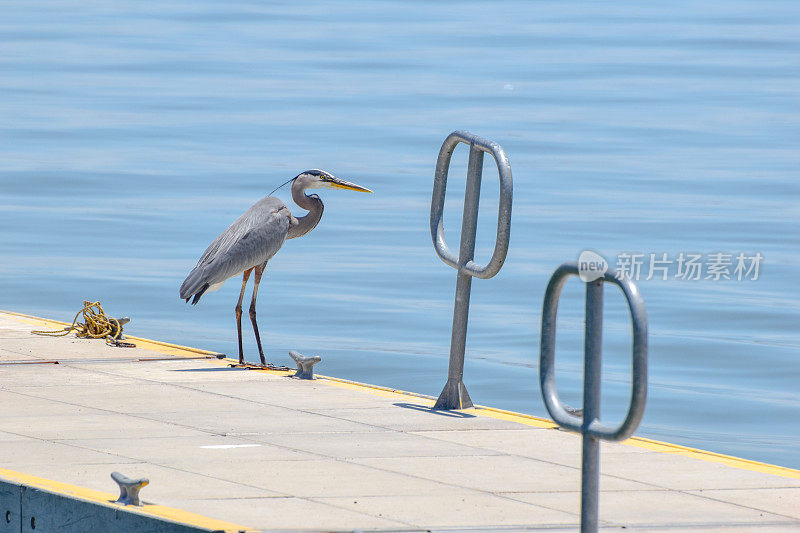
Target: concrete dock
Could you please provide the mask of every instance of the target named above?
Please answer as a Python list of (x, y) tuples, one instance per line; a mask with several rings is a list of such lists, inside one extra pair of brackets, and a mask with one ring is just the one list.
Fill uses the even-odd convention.
[[(431, 398), (323, 377), (307, 382), (290, 378), (291, 372), (234, 369), (204, 351), (134, 338), (137, 348), (107, 347), (102, 340), (32, 336), (31, 329), (61, 329), (64, 324), (0, 311), (0, 479), (113, 511), (124, 509), (145, 518), (150, 516), (199, 530), (254, 531), (288, 530), (383, 531), (453, 530), (522, 530), (575, 531), (579, 523), (580, 473), (580, 437), (558, 430), (548, 420), (482, 407), (456, 412), (433, 411)], [(633, 437), (622, 443), (602, 443), (600, 513), (602, 528), (640, 531), (800, 531), (800, 471)], [(135, 509), (112, 503), (119, 491), (109, 476), (112, 471), (151, 480), (140, 494), (147, 504)], [(29, 531), (32, 518), (24, 506), (0, 510), (0, 531)], [(49, 531), (47, 518), (39, 514), (37, 531)], [(73, 531), (89, 530), (71, 521)]]

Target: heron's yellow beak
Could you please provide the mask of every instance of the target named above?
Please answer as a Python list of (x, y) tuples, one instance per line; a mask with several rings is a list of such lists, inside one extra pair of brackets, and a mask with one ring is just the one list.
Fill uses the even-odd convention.
[(346, 181), (338, 178), (334, 178), (328, 181), (329, 187), (357, 191), (359, 192), (372, 193), (373, 191), (369, 189), (351, 182)]

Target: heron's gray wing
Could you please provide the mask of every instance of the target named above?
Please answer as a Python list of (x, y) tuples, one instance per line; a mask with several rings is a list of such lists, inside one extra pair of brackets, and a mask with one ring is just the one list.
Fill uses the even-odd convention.
[(182, 284), (180, 292), (181, 298), (188, 298), (203, 289), (204, 285), (214, 285), (268, 260), (281, 248), (288, 232), (291, 216), (287, 207), (278, 198), (268, 197), (257, 202), (228, 228), (214, 240), (204, 253), (197, 265)]
[(226, 252), (240, 238), (248, 231), (265, 222), (271, 213), (286, 207), (280, 199), (273, 197), (267, 197), (258, 201), (236, 220), (208, 246), (196, 265), (206, 264), (210, 263), (218, 254)]

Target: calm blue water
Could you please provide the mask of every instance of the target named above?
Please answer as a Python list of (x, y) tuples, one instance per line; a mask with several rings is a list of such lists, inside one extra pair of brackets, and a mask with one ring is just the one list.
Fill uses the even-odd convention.
[[(322, 190), (326, 216), (310, 235), (287, 243), (271, 263), (260, 293), (259, 319), (270, 359), (288, 363), (288, 349), (323, 355), (322, 373), (437, 395), (445, 381), (456, 273), (434, 255), (428, 226), (433, 170), (440, 143), (453, 129), (466, 129), (499, 142), (510, 156), (515, 184), (511, 247), (506, 264), (497, 278), (474, 281), (465, 380), (475, 402), (546, 416), (538, 390), (538, 332), (544, 287), (554, 268), (591, 248), (615, 264), (618, 254), (741, 253), (763, 255), (758, 280), (639, 280), (650, 318), (650, 396), (640, 435), (800, 468), (800, 282), (800, 182), (800, 8), (796, 2), (623, 3), (429, 2), (192, 2), (4, 2), (0, 26), (0, 308), (68, 320), (86, 299), (100, 299), (109, 313), (132, 316), (131, 333), (236, 355), (233, 309), (240, 284), (234, 280), (193, 308), (178, 300), (178, 286), (209, 242), (247, 207), (301, 169), (320, 167), (376, 190), (374, 195)], [(628, 392), (629, 328), (620, 296), (607, 291), (604, 417), (611, 421), (622, 416)], [(559, 386), (566, 401), (579, 404), (583, 308), (580, 282), (567, 285), (559, 314)], [(487, 261), (493, 246), (498, 184), (487, 163), (476, 256)], [(466, 157), (463, 147), (454, 156), (445, 222), (451, 247), (457, 247)], [(246, 323), (249, 358), (258, 357)]]

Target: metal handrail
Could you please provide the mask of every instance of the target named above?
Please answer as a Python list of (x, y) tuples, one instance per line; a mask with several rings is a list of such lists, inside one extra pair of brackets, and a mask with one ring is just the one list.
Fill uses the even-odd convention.
[[(465, 131), (455, 131), (448, 136), (441, 147), (437, 162), (431, 208), (431, 231), (433, 243), (438, 256), (448, 265), (472, 276), (484, 279), (490, 278), (497, 274), (503, 265), (508, 250), (513, 189), (512, 173), (506, 154), (500, 145)], [(445, 240), (443, 225), (443, 214), (446, 186), (450, 162), (454, 150), (459, 143), (470, 144), (467, 193), (465, 198), (464, 219), (477, 216), (483, 157), (484, 152), (493, 156), (497, 165), (500, 181), (500, 197), (495, 248), (489, 263), (484, 266), (477, 266), (472, 259), (462, 263), (459, 257), (452, 253)], [(469, 228), (462, 223), (462, 235), (461, 250), (465, 249), (464, 230)], [(477, 189), (477, 194), (470, 198), (471, 187)], [(470, 187), (469, 178), (478, 181)], [(472, 247), (474, 252), (474, 231), (472, 231)]]
[[(647, 318), (644, 302), (635, 284), (626, 277), (618, 277), (615, 271), (608, 271), (595, 280), (586, 282), (586, 319), (584, 349), (584, 383), (582, 416), (576, 416), (558, 397), (555, 380), (555, 336), (558, 301), (564, 285), (570, 276), (579, 276), (578, 263), (565, 263), (556, 269), (547, 286), (543, 305), (540, 350), (540, 385), (545, 405), (552, 419), (562, 427), (583, 434), (582, 452), (581, 523), (581, 532), (596, 532), (598, 527), (599, 439), (617, 441), (626, 439), (636, 430), (644, 414), (647, 392)], [(602, 343), (603, 285), (607, 282), (616, 285), (621, 289), (626, 299), (631, 314), (633, 339), (632, 356), (632, 390), (628, 412), (622, 423), (615, 427), (604, 425), (600, 419)]]
[[(469, 303), (472, 277), (487, 279), (497, 274), (505, 261), (509, 243), (513, 186), (511, 169), (504, 151), (500, 145), (464, 131), (455, 131), (446, 138), (442, 146), (437, 160), (431, 206), (431, 234), (434, 247), (441, 260), (458, 271), (456, 289), (449, 365), (447, 382), (435, 405), (434, 409), (459, 409), (471, 407), (472, 402), (463, 383), (463, 370)], [(497, 227), (497, 239), (492, 257), (486, 265), (480, 266), (474, 262), (474, 252), (484, 152), (492, 155), (497, 165), (500, 181), (500, 197)], [(444, 236), (443, 215), (448, 170), (454, 149), (460, 142), (470, 145), (459, 255), (455, 256), (448, 246)]]

